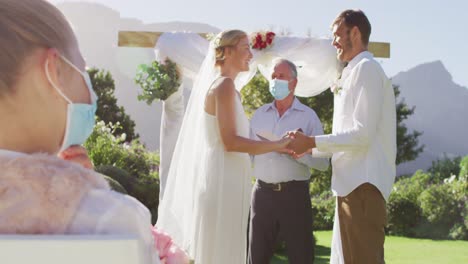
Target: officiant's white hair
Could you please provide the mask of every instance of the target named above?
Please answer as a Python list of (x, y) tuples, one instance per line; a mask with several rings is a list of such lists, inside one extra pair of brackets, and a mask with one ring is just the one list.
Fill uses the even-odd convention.
[(63, 55), (69, 58), (71, 44), (76, 40), (70, 25), (64, 16), (57, 8), (47, 1), (41, 0), (0, 0), (0, 59), (0, 95), (11, 90), (14, 86), (22, 70), (26, 60), (38, 48), (56, 48)]
[(295, 64), (289, 60), (282, 58), (278, 58), (273, 61), (273, 68), (282, 63), (286, 63), (288, 66), (292, 77), (296, 78), (297, 80), (297, 68)]
[(236, 46), (243, 37), (247, 37), (247, 35), (244, 31), (238, 30), (227, 30), (219, 33), (215, 39), (216, 58), (216, 62), (215, 64), (216, 66), (220, 66), (224, 63), (225, 57), (225, 51), (227, 47), (232, 47)]

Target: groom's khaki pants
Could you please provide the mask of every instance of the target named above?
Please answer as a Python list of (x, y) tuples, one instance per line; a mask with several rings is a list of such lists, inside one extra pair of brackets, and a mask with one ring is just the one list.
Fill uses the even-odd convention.
[(379, 190), (372, 184), (366, 183), (361, 185), (345, 197), (338, 197), (338, 211), (343, 252), (345, 264), (377, 264), (385, 263), (384, 258), (384, 244), (385, 236), (384, 227), (386, 223), (386, 203)]

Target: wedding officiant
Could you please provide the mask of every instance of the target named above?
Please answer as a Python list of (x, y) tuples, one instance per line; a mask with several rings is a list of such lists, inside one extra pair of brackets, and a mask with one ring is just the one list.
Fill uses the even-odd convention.
[[(326, 170), (329, 165), (328, 159), (320, 158), (312, 158), (309, 152), (298, 156), (286, 149), (283, 151), (254, 156), (254, 175), (257, 179), (252, 192), (249, 244), (249, 264), (255, 264), (270, 263), (278, 238), (285, 239), (289, 263), (312, 263), (314, 257), (313, 248), (312, 221), (312, 213), (309, 189), (310, 168), (321, 170)], [(275, 62), (270, 83), (270, 92), (274, 98), (274, 102), (264, 105), (257, 110), (251, 120), (252, 138), (257, 139), (280, 138), (288, 131), (301, 129), (306, 135), (323, 135), (322, 125), (314, 110), (299, 102), (294, 94), (297, 83), (297, 68), (293, 62), (283, 59), (279, 59)]]

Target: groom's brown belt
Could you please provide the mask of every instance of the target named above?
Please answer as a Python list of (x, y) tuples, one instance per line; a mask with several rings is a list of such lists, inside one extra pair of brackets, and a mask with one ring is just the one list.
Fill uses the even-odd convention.
[(292, 181), (276, 183), (267, 183), (260, 180), (257, 180), (257, 181), (260, 186), (260, 187), (267, 188), (268, 188), (274, 191), (282, 191), (289, 187), (296, 186), (301, 186), (310, 182), (308, 181)]

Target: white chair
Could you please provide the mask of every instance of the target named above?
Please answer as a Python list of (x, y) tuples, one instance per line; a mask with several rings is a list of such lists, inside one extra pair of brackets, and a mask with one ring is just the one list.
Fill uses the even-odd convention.
[(142, 247), (136, 237), (117, 235), (0, 235), (0, 264), (34, 264), (38, 263), (51, 264), (145, 264)]

